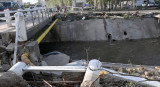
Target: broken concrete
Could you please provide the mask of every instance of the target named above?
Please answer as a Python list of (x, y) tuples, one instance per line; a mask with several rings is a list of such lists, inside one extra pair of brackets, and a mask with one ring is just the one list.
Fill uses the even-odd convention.
[(68, 55), (61, 53), (57, 54), (47, 56), (49, 57), (44, 58), (44, 60), (48, 65), (49, 66), (61, 66), (65, 65), (69, 63), (70, 57)]
[(7, 45), (11, 40), (9, 34), (10, 33), (4, 32), (2, 33), (0, 33), (0, 37), (2, 37), (0, 39), (2, 39), (2, 43), (5, 45)]
[(3, 73), (0, 77), (0, 87), (29, 87), (28, 84), (22, 77), (18, 76), (13, 72), (7, 72)]
[(30, 54), (29, 54), (31, 62), (36, 65), (40, 65), (39, 60), (41, 57), (41, 56), (39, 48), (37, 41), (31, 41), (33, 42), (28, 42), (26, 45), (26, 49), (28, 50)]
[(0, 72), (4, 72), (3, 68), (0, 64)]
[(15, 44), (14, 43), (10, 43), (6, 48), (7, 51), (9, 52), (13, 52), (14, 50)]

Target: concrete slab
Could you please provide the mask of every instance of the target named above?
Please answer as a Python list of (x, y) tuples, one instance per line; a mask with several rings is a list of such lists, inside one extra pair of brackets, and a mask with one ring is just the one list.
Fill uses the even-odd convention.
[(0, 87), (28, 87), (28, 83), (21, 77), (16, 75), (14, 72), (4, 72), (3, 75), (0, 76)]
[(30, 59), (32, 62), (33, 63), (36, 65), (39, 65), (38, 59), (39, 59), (41, 54), (40, 53), (39, 47), (37, 41), (30, 41), (32, 42), (28, 42), (26, 45), (26, 49), (28, 49), (30, 54)]
[[(12, 53), (14, 50), (15, 44), (14, 43), (10, 43), (6, 48), (6, 50), (8, 53)], [(23, 47), (21, 46), (23, 45), (18, 45), (18, 52), (20, 52)]]
[(61, 66), (65, 65), (69, 63), (70, 57), (68, 55), (61, 53), (57, 54), (47, 56), (49, 57), (44, 58), (44, 62), (45, 60), (46, 62), (49, 66)]
[(1, 77), (1, 73), (4, 72), (3, 68), (0, 64), (0, 75)]
[(14, 51), (15, 44), (14, 43), (10, 43), (6, 48), (7, 51), (12, 52)]
[(3, 74), (3, 72), (0, 72), (0, 78)]

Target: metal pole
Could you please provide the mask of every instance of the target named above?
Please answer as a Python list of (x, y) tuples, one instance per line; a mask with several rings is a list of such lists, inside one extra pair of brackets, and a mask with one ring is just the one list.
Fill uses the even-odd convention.
[(16, 22), (16, 31), (15, 44), (14, 52), (13, 65), (17, 64), (16, 63), (17, 57), (17, 50), (18, 42), (18, 38), (19, 26), (19, 16), (21, 15), (17, 14), (17, 15), (16, 19), (17, 17)]
[(48, 33), (52, 28), (58, 20), (57, 18), (48, 29), (37, 39), (38, 44), (40, 44), (40, 43)]

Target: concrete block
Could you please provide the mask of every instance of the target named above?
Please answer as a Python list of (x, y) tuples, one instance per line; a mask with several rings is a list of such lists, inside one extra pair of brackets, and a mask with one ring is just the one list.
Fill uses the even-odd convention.
[[(8, 51), (10, 53), (14, 52), (15, 43), (11, 43), (6, 47), (6, 51)], [(18, 52), (21, 51), (22, 47), (22, 45), (18, 45)]]
[(2, 39), (0, 39), (0, 46), (3, 45)]
[(3, 68), (0, 64), (0, 72), (4, 72)]
[(11, 66), (7, 64), (3, 64), (2, 67), (3, 71), (8, 71), (11, 67)]
[(3, 72), (0, 72), (0, 78), (3, 74)]
[(8, 43), (10, 40), (9, 33), (5, 32), (4, 33), (0, 33), (1, 38), (3, 43)]
[(48, 66), (48, 64), (44, 61), (42, 61), (41, 64), (41, 66)]
[(6, 55), (6, 51), (4, 46), (0, 46), (0, 60), (3, 60), (4, 59)]
[(16, 75), (16, 73), (12, 72), (4, 72), (3, 75), (0, 76), (0, 87), (29, 87), (27, 82), (20, 76)]
[(14, 51), (15, 44), (14, 43), (10, 43), (6, 48), (7, 51), (12, 52)]
[(30, 54), (30, 58), (31, 62), (35, 64), (35, 65), (39, 65), (39, 62), (38, 61), (41, 56), (39, 48), (37, 41), (33, 41), (26, 43), (26, 50), (27, 48)]
[(4, 72), (3, 67), (1, 65), (1, 59), (0, 61), (0, 72)]
[(70, 57), (68, 55), (61, 53), (57, 54), (47, 56), (49, 57), (44, 58), (44, 62), (45, 60), (46, 62), (49, 66), (61, 66), (65, 65), (69, 63)]

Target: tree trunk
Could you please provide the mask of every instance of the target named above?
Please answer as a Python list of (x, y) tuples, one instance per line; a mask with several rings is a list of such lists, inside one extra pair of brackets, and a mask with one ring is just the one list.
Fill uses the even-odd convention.
[(123, 1), (121, 0), (120, 0), (119, 5), (120, 3), (120, 10), (122, 7), (121, 2)]
[(63, 0), (61, 0), (61, 6), (64, 6)]
[(97, 0), (94, 0), (94, 9), (98, 8), (97, 7)]
[(102, 10), (104, 10), (104, 0), (102, 0), (101, 4), (102, 6)]
[(102, 7), (101, 6), (101, 0), (98, 0), (98, 8), (100, 11)]
[(148, 8), (149, 0), (147, 0), (146, 6), (144, 7)]
[(115, 10), (117, 10), (117, 8), (118, 0), (116, 0), (115, 6)]
[(113, 0), (111, 0), (111, 8), (113, 11)]

